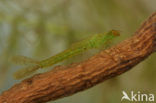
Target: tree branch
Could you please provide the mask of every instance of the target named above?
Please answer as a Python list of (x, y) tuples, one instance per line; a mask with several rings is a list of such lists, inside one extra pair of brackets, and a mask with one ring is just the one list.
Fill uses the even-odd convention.
[(64, 97), (72, 95), (78, 92), (89, 88), (92, 87), (101, 82), (108, 79), (121, 74), (127, 71), (137, 64), (142, 61), (146, 58), (152, 53), (156, 50), (156, 12), (146, 20), (135, 34), (134, 36), (107, 50), (105, 50), (83, 62), (76, 64), (72, 64), (68, 66), (59, 66), (55, 67), (55, 71), (53, 70), (50, 71), (42, 74), (38, 74), (28, 79), (26, 79), (20, 83), (15, 85), (11, 88), (0, 95), (0, 103), (44, 103), (51, 100), (55, 100)]

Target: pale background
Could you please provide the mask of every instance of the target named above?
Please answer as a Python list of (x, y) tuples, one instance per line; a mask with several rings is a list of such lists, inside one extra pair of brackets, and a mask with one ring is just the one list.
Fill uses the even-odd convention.
[[(133, 35), (133, 34), (143, 21), (156, 10), (156, 0), (0, 0), (0, 93), (5, 90), (9, 88), (14, 84), (21, 81), (20, 80), (16, 80), (11, 76), (15, 71), (21, 67), (13, 64), (9, 61), (9, 58), (14, 55), (23, 55), (34, 58), (34, 59), (41, 60), (56, 54), (68, 48), (73, 43), (96, 33), (102, 33), (112, 29), (116, 29), (121, 31), (121, 36), (111, 43), (115, 44)], [(131, 70), (115, 78), (106, 81), (94, 87), (83, 92), (78, 93), (72, 96), (61, 99), (51, 103), (120, 103), (122, 95), (122, 90), (124, 90), (128, 93), (132, 90), (136, 92), (139, 91), (143, 93), (154, 93), (156, 96), (156, 58), (156, 54), (152, 54), (149, 58), (135, 67)], [(68, 60), (61, 64), (65, 65), (70, 63), (74, 60), (76, 62), (84, 60), (94, 54), (91, 50), (90, 52), (84, 53), (88, 55), (81, 54), (81, 56), (72, 58)], [(38, 72), (43, 72), (47, 70), (38, 71)]]

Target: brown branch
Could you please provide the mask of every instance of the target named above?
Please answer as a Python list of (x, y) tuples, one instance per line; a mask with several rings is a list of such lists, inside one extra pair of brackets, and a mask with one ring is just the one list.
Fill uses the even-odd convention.
[(94, 86), (99, 83), (105, 80), (113, 77), (123, 73), (127, 71), (137, 64), (142, 61), (146, 58), (152, 53), (156, 50), (156, 12), (146, 20), (135, 34), (134, 36), (111, 48), (107, 50), (101, 52), (92, 57), (87, 60), (77, 64), (73, 64), (69, 66), (63, 66), (55, 67), (56, 71), (52, 71), (41, 74), (36, 75), (30, 78), (25, 80), (20, 83), (15, 85), (11, 88), (0, 95), (0, 103), (44, 103), (51, 100), (55, 100), (66, 96), (69, 96), (78, 92)]

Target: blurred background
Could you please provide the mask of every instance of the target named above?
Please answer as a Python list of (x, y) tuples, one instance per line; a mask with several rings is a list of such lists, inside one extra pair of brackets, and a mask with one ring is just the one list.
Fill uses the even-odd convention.
[[(39, 60), (41, 60), (56, 54), (68, 48), (75, 42), (83, 39), (96, 33), (102, 33), (112, 29), (116, 29), (121, 31), (121, 36), (115, 40), (113, 44), (115, 44), (133, 35), (143, 21), (156, 10), (156, 0), (36, 0), (0, 0), (0, 93), (5, 90), (9, 89), (13, 84), (20, 82), (20, 80), (15, 80), (12, 75), (17, 70), (22, 66), (13, 65), (9, 60), (9, 58), (15, 55), (22, 55), (30, 57)], [(119, 76), (112, 79), (106, 81), (92, 88), (69, 97), (63, 98), (51, 103), (121, 103), (122, 92), (123, 90), (129, 93), (133, 90), (134, 91), (139, 91), (142, 93), (152, 93), (156, 95), (156, 69), (155, 71), (156, 63), (153, 62), (156, 61), (156, 54), (152, 54), (149, 58), (135, 67), (131, 70)], [(73, 62), (73, 58), (75, 63), (86, 59), (95, 53), (91, 51), (84, 54), (82, 52), (81, 56), (72, 58), (62, 63), (65, 65)], [(47, 70), (42, 71), (37, 72), (43, 72)], [(123, 103), (127, 103), (124, 100)]]

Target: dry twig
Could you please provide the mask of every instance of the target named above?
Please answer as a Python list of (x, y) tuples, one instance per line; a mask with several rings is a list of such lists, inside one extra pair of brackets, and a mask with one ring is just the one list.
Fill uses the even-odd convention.
[(20, 83), (15, 85), (11, 88), (0, 95), (0, 103), (44, 103), (51, 100), (55, 100), (66, 96), (69, 96), (78, 92), (89, 88), (105, 80), (113, 77), (123, 73), (127, 71), (137, 64), (142, 61), (146, 58), (152, 53), (156, 50), (156, 12), (146, 20), (135, 34), (135, 35), (119, 44), (107, 50), (101, 52), (92, 57), (87, 60), (77, 64), (73, 64), (69, 66), (64, 67), (64, 66), (55, 67), (55, 70), (57, 67), (57, 71), (52, 71), (41, 74), (36, 75), (30, 78), (25, 80)]

